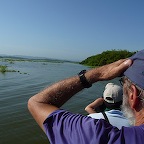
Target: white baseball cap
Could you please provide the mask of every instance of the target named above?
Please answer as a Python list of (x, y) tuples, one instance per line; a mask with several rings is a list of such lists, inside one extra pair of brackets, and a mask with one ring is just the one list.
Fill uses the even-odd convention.
[(121, 87), (120, 86), (113, 83), (108, 83), (105, 87), (105, 89), (103, 95), (104, 100), (108, 103), (114, 103), (112, 104), (122, 101), (123, 93), (123, 91)]

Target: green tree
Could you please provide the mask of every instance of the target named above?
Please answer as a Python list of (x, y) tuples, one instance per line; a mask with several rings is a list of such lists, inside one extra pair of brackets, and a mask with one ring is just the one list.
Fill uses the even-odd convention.
[(133, 55), (133, 54), (137, 52), (130, 52), (126, 50), (112, 50), (110, 51), (105, 51), (100, 54), (88, 57), (88, 58), (80, 62), (80, 64), (91, 66), (100, 66), (114, 62), (120, 59), (124, 59), (129, 57)]

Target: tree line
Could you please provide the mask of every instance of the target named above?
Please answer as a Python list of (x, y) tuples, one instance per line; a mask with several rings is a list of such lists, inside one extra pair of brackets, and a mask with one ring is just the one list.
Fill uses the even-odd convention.
[(129, 57), (136, 53), (137, 52), (132, 52), (125, 50), (107, 50), (109, 51), (105, 51), (100, 54), (95, 55), (91, 56), (80, 62), (80, 64), (91, 66), (102, 66), (116, 61), (120, 59), (124, 59)]

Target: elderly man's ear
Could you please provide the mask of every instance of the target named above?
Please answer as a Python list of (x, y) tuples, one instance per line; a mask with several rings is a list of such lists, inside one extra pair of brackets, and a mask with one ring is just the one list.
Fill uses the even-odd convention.
[(131, 85), (131, 92), (129, 94), (129, 102), (132, 109), (138, 112), (139, 111), (140, 111), (142, 107), (141, 106), (141, 102), (139, 96), (138, 98), (139, 93), (135, 86), (133, 85)]

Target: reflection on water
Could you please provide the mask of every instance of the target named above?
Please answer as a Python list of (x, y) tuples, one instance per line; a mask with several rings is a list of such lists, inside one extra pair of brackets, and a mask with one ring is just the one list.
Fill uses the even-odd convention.
[[(76, 75), (80, 71), (83, 69), (87, 69), (89, 68), (78, 64), (66, 63), (51, 63), (31, 62), (15, 62), (14, 64), (10, 64), (6, 63), (9, 67), (9, 69), (13, 69), (21, 72), (11, 72), (3, 74), (0, 73), (0, 144), (10, 144), (8, 143), (16, 144), (48, 144), (47, 138), (40, 128), (38, 126), (29, 113), (27, 109), (27, 102), (30, 97), (49, 85), (55, 82), (70, 76)], [(95, 84), (92, 88), (84, 90), (76, 95), (76, 96), (72, 98), (62, 107), (75, 113), (79, 113), (86, 114), (84, 108), (87, 104), (91, 102), (97, 97), (101, 96), (105, 85), (108, 82), (100, 82)], [(0, 65), (3, 64), (1, 61)], [(117, 84), (117, 80), (115, 80)]]

